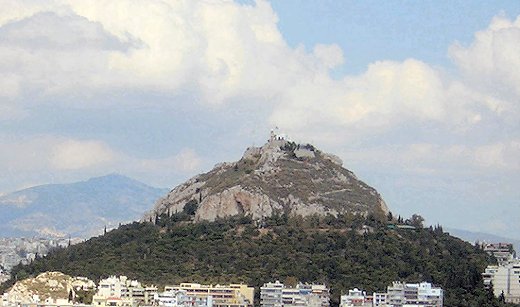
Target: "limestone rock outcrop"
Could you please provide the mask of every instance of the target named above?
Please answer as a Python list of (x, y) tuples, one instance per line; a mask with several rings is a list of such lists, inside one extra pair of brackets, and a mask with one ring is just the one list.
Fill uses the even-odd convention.
[(87, 278), (81, 277), (74, 277), (58, 272), (44, 272), (33, 278), (29, 278), (18, 282), (7, 292), (8, 301), (14, 304), (18, 302), (31, 303), (63, 304), (68, 302), (69, 294), (74, 294), (76, 289), (91, 289), (95, 288), (95, 283)]
[(320, 215), (349, 213), (366, 215), (371, 214), (383, 215), (388, 213), (388, 208), (377, 191), (360, 180), (350, 171), (342, 167), (343, 163), (339, 157), (321, 152), (309, 144), (304, 145), (295, 143), (274, 135), (264, 146), (248, 148), (238, 162), (217, 164), (209, 173), (201, 174), (176, 187), (167, 195), (157, 201), (154, 208), (142, 218), (147, 221), (157, 215), (178, 213), (183, 211), (188, 203), (196, 206), (195, 221), (207, 220), (212, 221), (218, 218), (239, 215), (249, 216), (256, 221), (275, 214), (284, 214), (306, 216), (316, 214)]

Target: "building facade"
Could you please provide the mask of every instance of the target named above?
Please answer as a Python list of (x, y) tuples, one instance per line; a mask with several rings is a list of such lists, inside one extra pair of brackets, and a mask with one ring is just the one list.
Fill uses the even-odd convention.
[(356, 306), (365, 307), (372, 307), (373, 305), (373, 297), (371, 296), (367, 296), (366, 292), (355, 288), (353, 289), (348, 291), (348, 294), (342, 295), (340, 298), (340, 307), (352, 307)]
[(520, 261), (519, 259), (496, 265), (488, 266), (483, 274), (484, 284), (488, 286), (492, 286), (495, 296), (499, 297), (503, 294), (506, 302), (511, 303), (520, 304)]
[(509, 243), (482, 243), (481, 245), (483, 250), (497, 259), (499, 265), (502, 264), (506, 264), (511, 261), (515, 258), (516, 254), (513, 248), (513, 244)]
[(186, 291), (182, 290), (170, 290), (155, 294), (154, 300), (155, 306), (166, 307), (179, 307), (183, 306), (192, 307), (213, 307), (213, 300), (212, 296), (203, 297), (189, 296)]
[(260, 298), (261, 302), (259, 303), (264, 307), (301, 306), (324, 307), (330, 306), (330, 295), (329, 290), (325, 285), (319, 284), (304, 284), (300, 283), (293, 287), (288, 287), (278, 281), (266, 283), (261, 287)]
[(387, 287), (386, 305), (394, 307), (443, 307), (443, 291), (440, 287), (435, 287), (431, 284), (426, 282), (416, 283), (411, 283), (393, 282), (392, 285)]
[(104, 279), (99, 282), (98, 289), (95, 295), (94, 295), (92, 304), (95, 306), (125, 306), (148, 305), (152, 305), (154, 296), (157, 292), (157, 288), (153, 286), (145, 287), (139, 282), (135, 280), (130, 280), (125, 276), (111, 276), (111, 277)]
[(243, 284), (217, 285), (203, 285), (195, 283), (181, 283), (180, 285), (168, 286), (165, 287), (165, 292), (170, 291), (184, 291), (188, 297), (195, 299), (203, 300), (211, 297), (213, 307), (252, 307), (254, 303), (254, 288)]

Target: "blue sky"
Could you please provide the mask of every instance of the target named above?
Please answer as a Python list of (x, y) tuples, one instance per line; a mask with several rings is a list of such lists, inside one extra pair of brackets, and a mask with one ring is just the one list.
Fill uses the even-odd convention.
[(68, 182), (113, 172), (125, 174), (155, 186), (171, 187), (219, 162), (238, 160), (247, 146), (263, 144), (271, 128), (277, 125), (294, 139), (315, 144), (320, 149), (340, 155), (346, 167), (380, 191), (394, 213), (407, 216), (420, 212), (429, 222), (457, 228), (488, 232), (520, 239), (520, 228), (516, 217), (520, 216), (520, 105), (520, 1), (299, 1), (287, 0), (261, 1), (110, 1), (98, 0), (86, 2), (60, 0), (24, 1), (6, 0), (0, 13), (0, 170), (0, 194), (37, 184)]
[(467, 44), (472, 41), (474, 33), (486, 27), (494, 16), (501, 14), (515, 18), (520, 12), (520, 4), (516, 1), (348, 1), (326, 0), (321, 1), (280, 0), (271, 2), (279, 17), (279, 28), (291, 46), (302, 44), (309, 48), (318, 43), (338, 44), (344, 51), (347, 62), (340, 71), (344, 73), (362, 73), (368, 64), (382, 59), (401, 61), (410, 57), (422, 60), (434, 65), (451, 66), (447, 53), (448, 47), (456, 41)]

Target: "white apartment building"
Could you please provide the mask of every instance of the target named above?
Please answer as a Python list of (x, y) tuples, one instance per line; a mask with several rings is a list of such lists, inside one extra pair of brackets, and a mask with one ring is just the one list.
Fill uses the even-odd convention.
[(181, 283), (180, 285), (172, 286), (165, 286), (165, 292), (170, 291), (185, 291), (188, 296), (196, 300), (204, 300), (211, 296), (212, 307), (252, 307), (254, 303), (254, 288), (243, 284), (217, 285), (203, 285), (195, 283)]
[(443, 291), (441, 288), (432, 286), (432, 284), (426, 282), (416, 283), (411, 283), (393, 282), (392, 285), (387, 287), (387, 293), (386, 302), (387, 306), (398, 307), (443, 307)]
[(497, 260), (499, 264), (505, 264), (511, 261), (515, 258), (516, 254), (511, 243), (482, 243), (481, 245), (484, 251), (488, 253), (489, 255), (493, 255)]
[(374, 292), (372, 297), (372, 301), (373, 307), (383, 307), (387, 306), (387, 293), (382, 293)]
[(372, 307), (373, 305), (373, 297), (367, 295), (365, 291), (360, 290), (356, 288), (353, 289), (348, 291), (348, 294), (342, 295), (340, 298), (340, 307), (352, 307), (356, 306), (367, 307)]
[(492, 285), (495, 296), (499, 296), (504, 292), (505, 302), (519, 304), (520, 302), (520, 260), (514, 260), (507, 263), (503, 263), (497, 266), (488, 266), (483, 274), (484, 284), (489, 286)]
[(179, 307), (183, 306), (190, 307), (213, 307), (213, 300), (212, 296), (202, 297), (189, 296), (186, 291), (182, 290), (170, 290), (159, 293), (155, 293), (154, 300), (156, 306), (165, 307)]
[(92, 304), (95, 306), (121, 306), (144, 305), (151, 305), (155, 293), (157, 293), (157, 288), (153, 286), (149, 287), (143, 287), (140, 282), (134, 280), (130, 280), (125, 276), (112, 276), (100, 281), (96, 295), (94, 295)]
[(330, 295), (329, 290), (325, 285), (313, 284), (304, 284), (300, 283), (293, 288), (291, 287), (287, 287), (282, 283), (277, 281), (273, 283), (271, 282), (264, 284), (261, 288), (260, 298), (261, 300), (261, 306), (266, 307), (298, 306), (326, 307), (330, 306)]
[(272, 282), (266, 283), (260, 288), (260, 294), (261, 306), (266, 307), (282, 307), (282, 293), (285, 286), (282, 282), (277, 281), (273, 283)]

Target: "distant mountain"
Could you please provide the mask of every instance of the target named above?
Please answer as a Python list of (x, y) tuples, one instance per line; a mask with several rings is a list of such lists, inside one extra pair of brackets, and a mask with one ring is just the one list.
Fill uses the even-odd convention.
[(520, 255), (520, 240), (513, 239), (511, 238), (507, 238), (491, 234), (479, 232), (473, 232), (465, 230), (450, 228), (443, 228), (452, 235), (460, 238), (468, 242), (473, 243), (477, 241), (481, 242), (494, 243), (513, 243), (516, 253)]
[(133, 179), (117, 174), (112, 174), (105, 176), (93, 178), (86, 181), (68, 184), (53, 184), (37, 186), (0, 196), (0, 236), (34, 236), (57, 237), (63, 236), (88, 237), (102, 233), (104, 226), (111, 228), (116, 226), (121, 222), (128, 222), (137, 219), (154, 204), (153, 203), (168, 190), (151, 187)]

